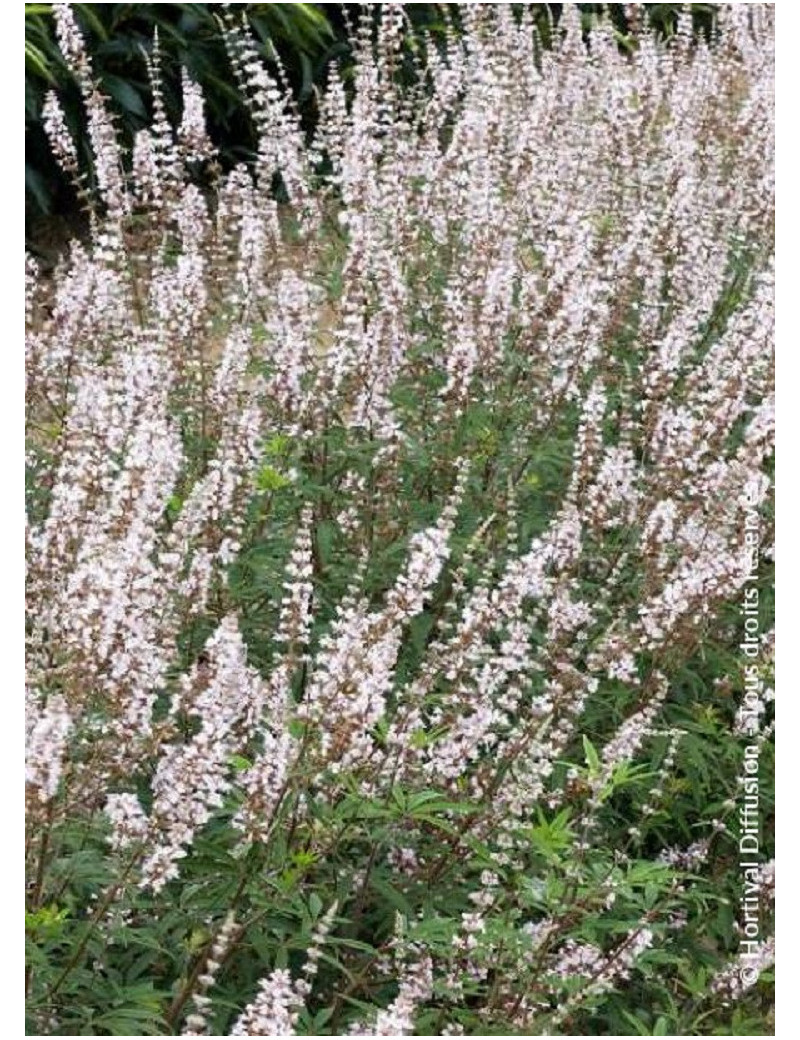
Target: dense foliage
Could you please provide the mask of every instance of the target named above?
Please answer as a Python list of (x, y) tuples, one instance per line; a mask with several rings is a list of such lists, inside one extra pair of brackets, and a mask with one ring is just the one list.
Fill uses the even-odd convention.
[[(129, 146), (135, 133), (149, 122), (150, 104), (146, 65), (155, 37), (159, 41), (162, 87), (167, 116), (179, 120), (181, 69), (185, 67), (204, 92), (208, 123), (225, 168), (254, 154), (257, 139), (234, 85), (224, 71), (226, 64), (222, 22), (226, 4), (74, 4), (74, 9), (92, 54), (94, 72), (104, 93), (113, 100), (117, 129), (123, 145)], [(64, 236), (56, 218), (66, 210), (79, 230), (74, 194), (52, 158), (42, 123), (42, 109), (47, 90), (57, 89), (84, 168), (91, 176), (91, 144), (81, 117), (80, 95), (57, 45), (51, 3), (26, 3), (26, 59), (25, 98), (26, 123), (26, 210), (32, 244), (49, 254)], [(273, 75), (284, 75), (307, 128), (314, 126), (317, 115), (315, 87), (324, 87), (331, 62), (340, 62), (346, 79), (352, 64), (347, 28), (365, 5), (255, 4), (226, 5), (245, 14), (258, 51)], [(416, 4), (407, 6), (403, 14), (410, 28), (442, 33), (448, 16), (460, 27), (459, 5)], [(647, 4), (645, 16), (658, 32), (666, 36), (674, 33), (681, 4)], [(561, 4), (530, 4), (542, 40), (549, 47), (553, 25), (560, 19)], [(631, 19), (623, 4), (609, 5), (619, 46), (631, 46)], [(711, 32), (715, 5), (690, 4), (695, 31)], [(604, 7), (597, 3), (579, 5), (586, 28)]]
[[(179, 117), (181, 69), (186, 68), (194, 80), (203, 86), (210, 127), (228, 165), (253, 153), (254, 138), (240, 98), (226, 71), (227, 62), (221, 26), (224, 4), (75, 4), (75, 11), (92, 51), (94, 72), (104, 93), (114, 102), (117, 131), (128, 146), (136, 132), (148, 124), (150, 116), (150, 94), (146, 65), (156, 37), (159, 42), (161, 75), (165, 107), (170, 118)], [(42, 109), (47, 91), (57, 88), (83, 165), (91, 175), (91, 142), (82, 121), (80, 95), (55, 38), (52, 4), (26, 4), (26, 192), (29, 217), (75, 207), (74, 195), (52, 159), (42, 123)], [(343, 46), (323, 8), (310, 4), (242, 4), (260, 53), (274, 71), (284, 68), (295, 95), (302, 105), (309, 100), (314, 83), (321, 78), (326, 63), (341, 54)]]
[(46, 277), (28, 257), (27, 973), (29, 1032), (39, 1035), (763, 1035), (771, 1030), (772, 867), (773, 23), (770, 5), (729, 5), (707, 44), (683, 17), (667, 42), (632, 12), (630, 47), (603, 18), (586, 35), (576, 8), (566, 6), (548, 50), (540, 44), (533, 9), (464, 4), (460, 25), (405, 49), (402, 4), (364, 12), (353, 29), (349, 83), (332, 65), (312, 136), (234, 10), (224, 22), (227, 58), (258, 135), (253, 162), (222, 172), (197, 83), (184, 73), (180, 117), (169, 121), (157, 51), (148, 64), (153, 118), (125, 154), (71, 5), (53, 7), (59, 47), (82, 100), (93, 173), (88, 179), (56, 93), (43, 100), (51, 149), (90, 215), (90, 234)]

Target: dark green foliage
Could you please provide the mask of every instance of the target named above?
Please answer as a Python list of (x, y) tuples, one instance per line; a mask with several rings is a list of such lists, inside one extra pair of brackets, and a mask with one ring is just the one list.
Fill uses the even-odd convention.
[[(212, 138), (219, 144), (224, 164), (249, 158), (254, 144), (252, 128), (233, 84), (219, 26), (222, 4), (74, 4), (75, 10), (89, 46), (99, 84), (112, 101), (127, 142), (149, 120), (150, 104), (144, 56), (151, 49), (154, 30), (158, 30), (163, 64), (163, 84), (168, 117), (180, 117), (180, 69), (183, 65), (204, 90)], [(56, 89), (67, 110), (67, 117), (89, 171), (89, 151), (76, 86), (65, 67), (54, 37), (50, 4), (25, 4), (26, 215), (33, 241), (41, 245), (56, 228), (52, 221), (43, 227), (41, 219), (77, 212), (75, 193), (53, 162), (41, 124), (41, 110), (46, 90)], [(348, 62), (347, 24), (356, 21), (366, 5), (340, 4), (230, 4), (245, 16), (264, 58), (277, 70), (276, 57), (288, 79), (307, 125), (313, 125), (315, 108), (314, 87), (323, 83), (330, 61)], [(447, 21), (457, 27), (460, 19), (459, 5), (413, 4), (405, 9), (411, 31), (431, 33), (434, 40)], [(610, 8), (621, 48), (632, 46), (623, 5), (580, 4), (587, 27), (606, 5)], [(666, 37), (674, 33), (680, 4), (647, 4), (649, 21)], [(533, 4), (538, 31), (546, 45), (560, 17), (562, 4)], [(707, 34), (712, 30), (714, 4), (692, 4), (695, 29)]]
[[(174, 121), (181, 117), (180, 70), (183, 65), (204, 90), (212, 137), (221, 145), (223, 160), (229, 163), (249, 157), (254, 145), (252, 130), (233, 83), (219, 24), (222, 4), (75, 4), (75, 13), (86, 37), (100, 87), (111, 98), (125, 139), (130, 143), (134, 132), (149, 123), (150, 93), (144, 56), (151, 51), (154, 31), (158, 30), (162, 61), (163, 86), (168, 116)], [(88, 149), (78, 91), (58, 51), (49, 4), (26, 4), (26, 210), (29, 215), (56, 214), (75, 207), (74, 196), (53, 162), (41, 124), (41, 110), (46, 90), (57, 89), (72, 129), (89, 170)], [(314, 83), (322, 76), (325, 64), (341, 50), (323, 7), (315, 4), (266, 4), (230, 5), (246, 18), (263, 56), (277, 69), (274, 59), (278, 58), (301, 104), (309, 101)]]

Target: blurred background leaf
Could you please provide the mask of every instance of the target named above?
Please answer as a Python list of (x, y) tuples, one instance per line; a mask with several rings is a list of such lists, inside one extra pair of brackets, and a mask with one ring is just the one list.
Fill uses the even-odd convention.
[[(237, 94), (219, 26), (223, 4), (155, 4), (73, 4), (76, 17), (85, 34), (96, 75), (103, 90), (112, 99), (124, 141), (130, 146), (134, 133), (148, 122), (150, 103), (144, 56), (151, 50), (154, 34), (158, 30), (163, 66), (163, 87), (168, 116), (180, 120), (180, 70), (183, 65), (204, 90), (210, 132), (219, 149), (223, 167), (251, 157), (255, 147), (253, 128)], [(25, 4), (26, 223), (29, 246), (46, 253), (48, 237), (65, 238), (79, 231), (80, 217), (72, 188), (55, 165), (42, 127), (41, 111), (47, 89), (57, 89), (90, 176), (88, 145), (78, 90), (62, 59), (56, 43), (51, 4)], [(331, 61), (348, 62), (347, 24), (355, 22), (364, 11), (364, 4), (253, 3), (228, 5), (247, 20), (262, 57), (275, 72), (279, 61), (294, 93), (305, 127), (312, 129), (316, 115), (314, 87), (324, 84)], [(449, 21), (458, 29), (460, 14), (459, 4), (414, 4), (405, 6), (405, 15), (413, 32), (427, 31), (435, 38)], [(622, 49), (631, 49), (624, 4), (580, 4), (585, 28), (608, 8)], [(644, 5), (650, 21), (664, 37), (673, 34), (681, 4)], [(562, 4), (532, 4), (532, 9), (545, 47), (562, 13)], [(710, 32), (717, 4), (691, 4), (696, 31)], [(404, 73), (414, 75), (409, 61)], [(524, 5), (511, 5), (518, 13)]]

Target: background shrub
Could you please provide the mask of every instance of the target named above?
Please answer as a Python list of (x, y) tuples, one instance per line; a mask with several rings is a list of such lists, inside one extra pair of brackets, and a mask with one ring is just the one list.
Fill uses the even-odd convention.
[[(203, 89), (211, 131), (225, 166), (252, 156), (257, 138), (229, 76), (220, 20), (223, 4), (75, 4), (75, 12), (93, 54), (95, 72), (102, 89), (113, 101), (122, 142), (130, 148), (134, 133), (149, 123), (150, 102), (144, 55), (150, 52), (154, 34), (158, 30), (162, 59), (163, 92), (168, 115), (175, 122), (180, 114), (180, 70), (185, 67)], [(53, 160), (42, 126), (41, 113), (46, 90), (57, 88), (84, 165), (91, 170), (90, 147), (83, 128), (78, 92), (56, 45), (51, 4), (28, 4), (26, 8), (26, 217), (33, 244), (40, 250), (60, 244), (64, 233), (57, 220), (43, 221), (42, 217), (77, 216), (75, 194)], [(245, 13), (260, 55), (274, 72), (279, 61), (301, 111), (305, 128), (311, 129), (317, 116), (313, 89), (324, 86), (331, 61), (352, 62), (346, 24), (358, 17), (359, 4), (230, 4)], [(416, 4), (406, 7), (405, 16), (416, 31), (443, 32), (443, 8), (457, 26), (461, 23), (457, 5)], [(648, 20), (666, 37), (674, 33), (680, 4), (646, 4)], [(552, 25), (559, 23), (562, 4), (531, 4), (542, 41), (549, 46)], [(608, 4), (621, 46), (625, 47), (630, 29), (623, 4)], [(692, 4), (694, 27), (707, 34), (711, 29), (715, 5)], [(602, 4), (581, 4), (585, 28), (604, 10)]]

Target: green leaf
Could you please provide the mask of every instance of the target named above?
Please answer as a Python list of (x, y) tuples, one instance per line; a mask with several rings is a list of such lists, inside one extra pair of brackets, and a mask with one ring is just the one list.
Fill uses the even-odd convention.
[(56, 80), (50, 69), (47, 59), (42, 51), (34, 44), (30, 41), (26, 39), (25, 44), (25, 56), (26, 72), (30, 72), (40, 77), (53, 86)]
[(104, 25), (93, 9), (96, 5), (86, 3), (74, 5), (80, 13), (82, 20), (105, 42), (108, 38), (108, 34)]
[(25, 166), (25, 176), (26, 190), (32, 194), (43, 213), (49, 214), (51, 210), (51, 195), (43, 178), (33, 167), (26, 163)]
[(598, 774), (601, 769), (600, 759), (597, 751), (587, 736), (583, 735), (582, 740), (585, 757), (589, 770), (591, 774)]
[(271, 465), (267, 463), (262, 466), (257, 475), (256, 480), (256, 485), (260, 491), (276, 491), (288, 486), (291, 482), (288, 477), (282, 474)]
[(108, 94), (127, 112), (145, 120), (147, 116), (147, 111), (140, 95), (130, 82), (117, 76), (106, 73), (102, 78), (103, 85)]
[(292, 444), (291, 438), (283, 434), (276, 434), (263, 443), (262, 450), (265, 455), (273, 457), (285, 454)]

